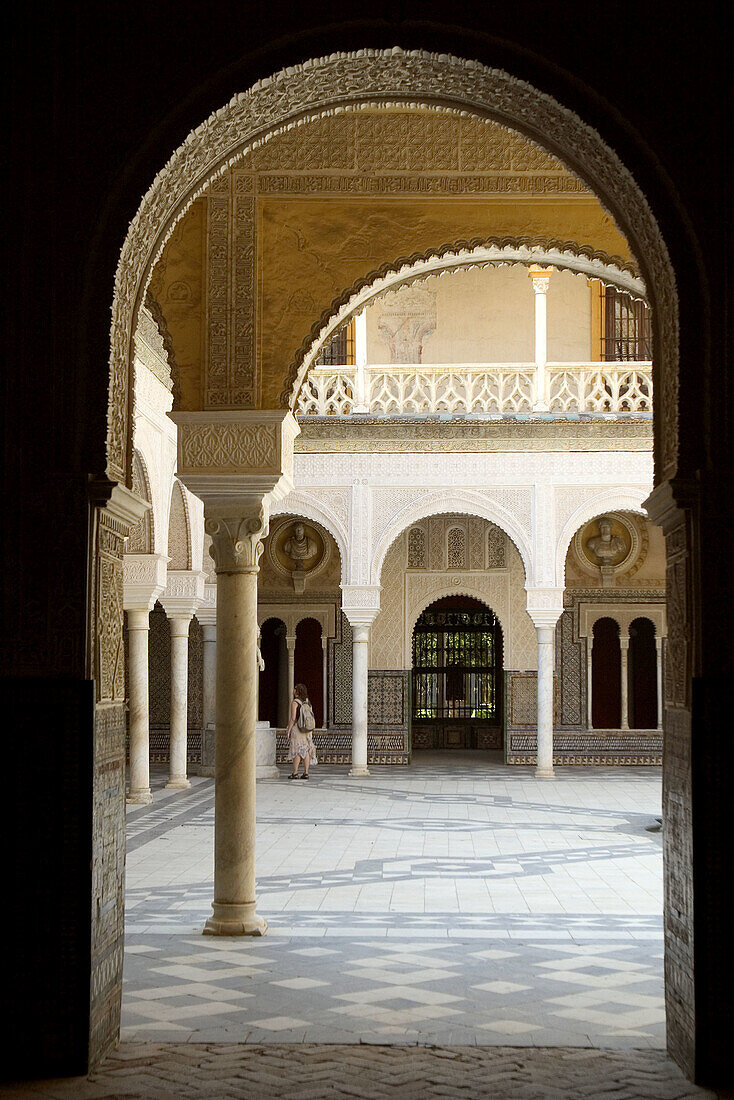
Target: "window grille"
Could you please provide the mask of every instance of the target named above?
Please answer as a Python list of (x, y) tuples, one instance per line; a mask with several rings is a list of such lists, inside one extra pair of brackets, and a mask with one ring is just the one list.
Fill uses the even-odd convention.
[(316, 361), (316, 366), (334, 366), (355, 365), (356, 360), (355, 347), (355, 330), (354, 321), (350, 321), (336, 332), (329, 344), (325, 345)]
[(501, 666), (501, 641), (499, 637), (500, 626), (493, 612), (452, 610), (434, 611), (423, 611), (415, 627), (413, 643), (413, 717), (415, 721), (462, 719), (501, 722)]
[(603, 327), (601, 361), (610, 362), (632, 361), (643, 362), (650, 361), (652, 357), (652, 345), (649, 307), (642, 301), (634, 299), (629, 295), (609, 286), (602, 288), (602, 305)]

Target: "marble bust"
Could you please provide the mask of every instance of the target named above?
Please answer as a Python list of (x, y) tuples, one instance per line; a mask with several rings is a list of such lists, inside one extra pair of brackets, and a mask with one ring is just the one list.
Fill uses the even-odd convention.
[(612, 568), (621, 562), (627, 552), (627, 548), (624, 539), (618, 535), (612, 535), (612, 521), (607, 517), (603, 517), (598, 521), (599, 535), (588, 540), (587, 547), (597, 560), (598, 564), (603, 568)]
[(296, 569), (304, 569), (304, 563), (315, 556), (319, 552), (315, 541), (307, 536), (303, 524), (298, 523), (292, 528), (292, 532), (283, 547), (284, 554), (296, 563)]

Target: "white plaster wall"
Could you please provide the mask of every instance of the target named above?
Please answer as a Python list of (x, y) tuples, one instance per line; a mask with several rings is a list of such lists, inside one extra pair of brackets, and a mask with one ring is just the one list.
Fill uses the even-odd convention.
[[(449, 273), (417, 284), (420, 289), (435, 295), (436, 329), (424, 342), (422, 359), (423, 363), (532, 362), (534, 358), (534, 294), (526, 265), (515, 265), (510, 267), (488, 268)], [(585, 277), (554, 269), (548, 294), (548, 360), (553, 361), (587, 361), (590, 353), (590, 291)], [(377, 330), (382, 308), (379, 300), (367, 308), (367, 363), (390, 363), (390, 351)], [(402, 295), (411, 294), (409, 289), (390, 294), (391, 308), (396, 308)]]
[(549, 362), (584, 362), (589, 360), (591, 349), (591, 292), (586, 277), (567, 271), (555, 270), (550, 280), (547, 302), (547, 358)]

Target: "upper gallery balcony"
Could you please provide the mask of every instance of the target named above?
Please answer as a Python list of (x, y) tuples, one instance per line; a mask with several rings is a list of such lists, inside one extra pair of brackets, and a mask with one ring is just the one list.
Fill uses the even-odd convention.
[(322, 365), (311, 368), (298, 397), (297, 417), (344, 417), (362, 413), (377, 417), (422, 416), (457, 417), (533, 417), (574, 418), (584, 415), (606, 418), (625, 416), (652, 418), (652, 366), (650, 361), (626, 362), (460, 364)]
[(651, 325), (647, 304), (598, 281), (554, 269), (517, 266), (457, 273), (383, 295), (338, 329), (305, 378), (297, 400), (299, 418), (367, 416), (379, 418), (420, 417), (502, 419), (652, 419)]

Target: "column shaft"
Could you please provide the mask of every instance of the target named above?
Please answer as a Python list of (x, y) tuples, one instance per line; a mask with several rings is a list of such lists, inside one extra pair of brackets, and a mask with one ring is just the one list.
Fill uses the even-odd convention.
[(188, 683), (188, 635), (191, 616), (170, 616), (171, 654), (170, 746), (169, 755), (169, 779), (165, 787), (171, 789), (185, 789), (191, 786), (187, 776)]
[(214, 727), (216, 719), (216, 640), (217, 636), (216, 625), (210, 624), (202, 624), (203, 650), (203, 720), (204, 728)]
[(370, 775), (367, 764), (368, 710), (368, 652), (370, 627), (356, 624), (353, 628), (353, 666), (352, 689), (352, 765), (349, 775), (355, 777)]
[(656, 669), (657, 677), (656, 681), (657, 687), (657, 729), (662, 732), (663, 726), (663, 664), (662, 659), (663, 639), (657, 636), (655, 640), (656, 648)]
[(328, 724), (328, 704), (327, 700), (328, 682), (328, 638), (322, 636), (322, 728), (326, 728)]
[(536, 776), (544, 778), (553, 778), (554, 674), (555, 626), (544, 626), (536, 626), (538, 650), (538, 714), (537, 737), (537, 759)]
[(133, 805), (148, 804), (152, 801), (149, 772), (149, 610), (127, 610), (128, 638), (129, 726), (130, 787), (126, 802)]
[(215, 865), (213, 914), (207, 922), (204, 933), (221, 935), (264, 934), (267, 924), (256, 913), (255, 884), (255, 814), (257, 685), (258, 669), (256, 655), (257, 631), (257, 569), (250, 571), (217, 573), (217, 634), (215, 801)]
[(587, 727), (589, 730), (593, 729), (593, 638), (589, 635), (586, 640), (587, 660)]
[(629, 688), (628, 665), (629, 643), (629, 635), (620, 638), (621, 662), (621, 723), (620, 727), (623, 731), (629, 729)]
[(288, 659), (288, 706), (290, 709), (290, 704), (292, 699), (295, 685), (295, 659), (296, 635), (286, 635), (286, 640)]

